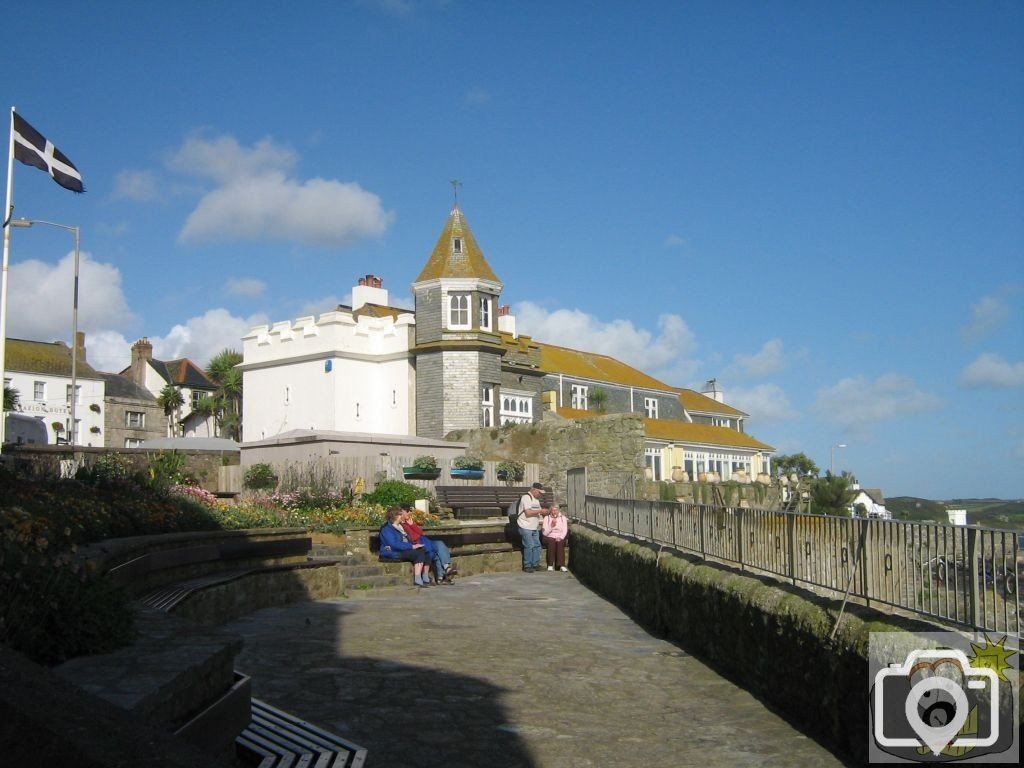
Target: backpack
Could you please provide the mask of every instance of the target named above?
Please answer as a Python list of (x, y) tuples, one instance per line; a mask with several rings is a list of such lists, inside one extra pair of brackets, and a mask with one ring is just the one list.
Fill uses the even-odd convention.
[(506, 509), (506, 513), (509, 519), (509, 523), (514, 526), (518, 526), (519, 506), (521, 502), (521, 497), (508, 505)]

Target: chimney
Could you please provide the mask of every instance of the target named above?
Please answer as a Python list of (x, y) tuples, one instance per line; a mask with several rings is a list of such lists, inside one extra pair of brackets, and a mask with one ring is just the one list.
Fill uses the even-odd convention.
[(508, 333), (514, 338), (517, 338), (516, 323), (515, 318), (510, 311), (510, 305), (506, 304), (498, 307), (498, 331)]
[(383, 288), (383, 279), (370, 273), (365, 276), (358, 279), (358, 283), (352, 290), (352, 306), (353, 312), (366, 304), (375, 304), (387, 307), (389, 298), (387, 290)]
[(724, 394), (718, 384), (716, 379), (709, 379), (705, 384), (701, 394), (711, 398), (717, 402), (724, 403)]
[(78, 331), (76, 337), (75, 352), (77, 356), (77, 360), (81, 362), (86, 362), (86, 356), (85, 333), (84, 331)]
[(143, 337), (134, 344), (131, 349), (131, 363), (129, 377), (135, 384), (144, 387), (145, 385), (147, 364), (152, 358), (152, 346), (147, 337)]

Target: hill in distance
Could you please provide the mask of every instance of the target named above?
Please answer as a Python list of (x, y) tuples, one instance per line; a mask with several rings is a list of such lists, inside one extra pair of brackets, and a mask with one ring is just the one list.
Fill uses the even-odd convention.
[(1024, 532), (1024, 500), (980, 499), (957, 499), (937, 501), (913, 497), (892, 497), (886, 499), (886, 507), (895, 520), (930, 521), (948, 524), (947, 509), (966, 509), (968, 524), (983, 527)]

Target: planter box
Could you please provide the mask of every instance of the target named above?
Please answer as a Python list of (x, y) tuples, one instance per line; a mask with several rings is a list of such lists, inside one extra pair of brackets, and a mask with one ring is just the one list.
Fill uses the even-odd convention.
[(430, 470), (421, 470), (415, 467), (403, 467), (403, 475), (405, 479), (419, 479), (428, 480), (437, 479), (440, 475), (440, 469)]
[(484, 469), (479, 469), (450, 468), (450, 476), (454, 478), (469, 479), (482, 479), (484, 476)]

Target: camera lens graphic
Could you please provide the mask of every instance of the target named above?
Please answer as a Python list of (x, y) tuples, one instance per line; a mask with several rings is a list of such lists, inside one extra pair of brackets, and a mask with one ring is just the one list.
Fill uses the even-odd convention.
[(939, 677), (929, 677), (918, 682), (911, 688), (905, 703), (905, 713), (908, 723), (918, 737), (937, 755), (949, 744), (953, 741), (968, 717), (969, 704), (962, 687), (947, 678)]

